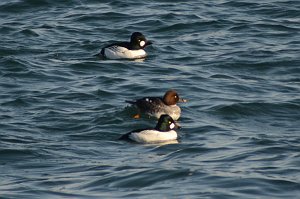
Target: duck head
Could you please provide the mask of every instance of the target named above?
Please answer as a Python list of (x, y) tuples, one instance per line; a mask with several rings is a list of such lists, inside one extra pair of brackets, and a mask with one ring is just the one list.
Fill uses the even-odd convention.
[(174, 105), (179, 102), (187, 102), (187, 100), (185, 99), (180, 98), (178, 94), (175, 90), (168, 90), (165, 94), (163, 98), (163, 102), (167, 105)]
[(136, 32), (132, 33), (130, 42), (134, 49), (142, 49), (146, 47), (147, 46), (152, 44), (152, 42), (147, 40), (143, 34), (139, 32)]
[(161, 115), (155, 128), (156, 130), (161, 131), (166, 131), (164, 132), (168, 131), (178, 129), (179, 127), (175, 122), (169, 115), (165, 114), (163, 115)]

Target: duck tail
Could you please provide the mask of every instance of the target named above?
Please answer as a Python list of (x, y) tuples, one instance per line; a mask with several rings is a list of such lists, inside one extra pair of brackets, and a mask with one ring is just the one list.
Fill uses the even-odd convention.
[(129, 137), (130, 133), (131, 132), (127, 133), (118, 138), (118, 140), (124, 140), (128, 141), (131, 139)]
[(125, 102), (133, 105), (136, 103), (135, 101), (125, 100)]
[(101, 49), (102, 50), (98, 53), (93, 56), (104, 57), (105, 57), (104, 54), (104, 49), (105, 48)]

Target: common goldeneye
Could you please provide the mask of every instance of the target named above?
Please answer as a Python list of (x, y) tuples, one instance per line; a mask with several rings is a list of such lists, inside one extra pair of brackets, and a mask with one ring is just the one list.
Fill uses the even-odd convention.
[(144, 58), (148, 55), (147, 54), (144, 49), (147, 46), (152, 44), (152, 42), (147, 40), (143, 34), (139, 32), (133, 32), (131, 36), (130, 42), (122, 42), (111, 44), (103, 48), (102, 48), (101, 52), (96, 55), (102, 56), (109, 59), (137, 59)]
[(135, 101), (125, 101), (137, 107), (139, 113), (135, 115), (134, 118), (140, 118), (140, 113), (144, 113), (150, 116), (157, 117), (155, 118), (160, 118), (160, 116), (164, 114), (168, 114), (170, 116), (175, 120), (178, 120), (180, 116), (181, 112), (181, 111), (180, 107), (175, 104), (178, 102), (187, 102), (187, 100), (180, 98), (178, 94), (175, 90), (168, 90), (163, 97), (164, 98), (158, 97), (146, 97), (139, 99)]
[(177, 139), (177, 132), (174, 130), (178, 128), (178, 127), (172, 118), (168, 115), (161, 115), (155, 128), (144, 129), (140, 129), (132, 131), (120, 137), (119, 139), (122, 140), (134, 141), (138, 143), (160, 143), (175, 140)]

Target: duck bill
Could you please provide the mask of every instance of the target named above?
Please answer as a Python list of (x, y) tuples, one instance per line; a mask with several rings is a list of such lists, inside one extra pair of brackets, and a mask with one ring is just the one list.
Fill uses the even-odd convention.
[(147, 41), (145, 45), (145, 47), (149, 45), (152, 45), (154, 43), (150, 41)]
[(178, 102), (184, 103), (188, 101), (189, 100), (180, 98)]
[(181, 126), (176, 122), (175, 121), (175, 125), (174, 129), (181, 129)]

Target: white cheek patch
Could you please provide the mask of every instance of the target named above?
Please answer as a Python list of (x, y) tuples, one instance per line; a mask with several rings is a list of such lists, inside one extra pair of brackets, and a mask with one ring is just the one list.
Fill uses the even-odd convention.
[(145, 44), (145, 41), (140, 41), (140, 45), (142, 48)]
[(175, 126), (175, 124), (173, 123), (170, 124), (170, 129), (173, 129)]

